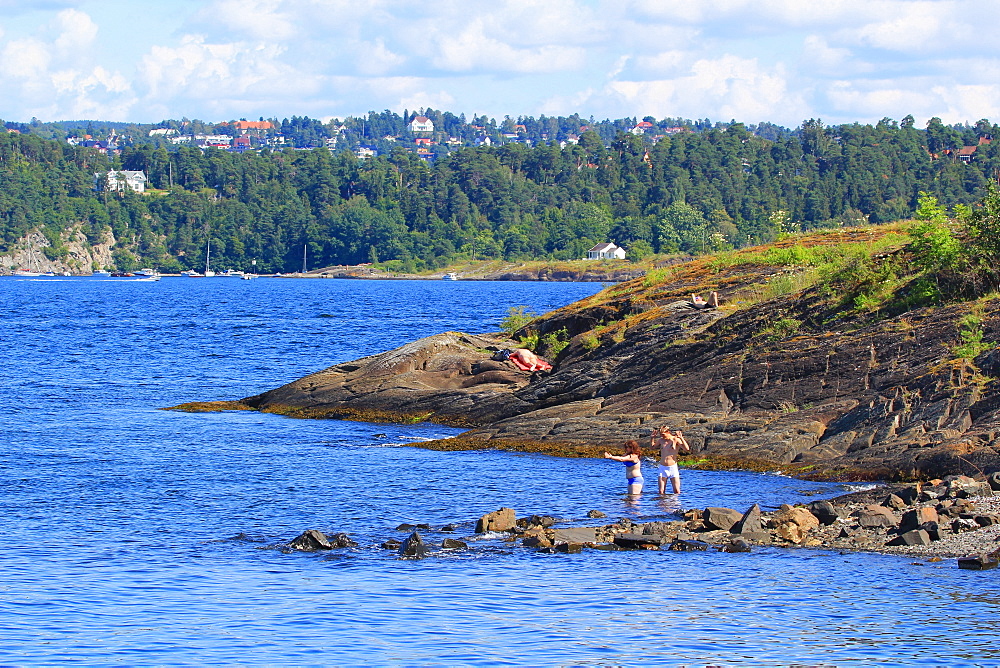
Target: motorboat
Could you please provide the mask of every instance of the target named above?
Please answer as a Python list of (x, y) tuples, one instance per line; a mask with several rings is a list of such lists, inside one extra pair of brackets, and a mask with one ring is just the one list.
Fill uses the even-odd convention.
[(186, 270), (181, 272), (181, 275), (187, 277), (204, 277), (204, 275), (194, 270)]
[(219, 277), (238, 277), (242, 278), (244, 275), (244, 273), (240, 271), (229, 269), (215, 274)]
[(255, 278), (256, 278), (256, 274), (242, 273), (239, 277), (243, 280), (251, 280)]
[(144, 268), (134, 272), (134, 275), (140, 277), (151, 277), (158, 276), (158, 272), (150, 268)]
[(446, 272), (442, 277), (443, 280), (459, 280), (458, 274), (455, 272)]
[(112, 272), (105, 270), (101, 269), (93, 271), (91, 275), (94, 277), (110, 277)]

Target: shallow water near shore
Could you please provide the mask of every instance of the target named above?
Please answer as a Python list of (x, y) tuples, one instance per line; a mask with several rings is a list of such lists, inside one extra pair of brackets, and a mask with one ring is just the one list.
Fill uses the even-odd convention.
[[(492, 332), (512, 304), (541, 313), (597, 291), (598, 284), (166, 278), (156, 283), (0, 279), (5, 371), (0, 380), (0, 512), (4, 518), (0, 559), (0, 663), (124, 663), (545, 664), (830, 665), (859, 664), (998, 665), (994, 626), (1000, 603), (997, 571), (961, 572), (950, 559), (935, 565), (900, 557), (760, 548), (749, 554), (587, 551), (578, 555), (543, 555), (473, 531), (476, 518), (501, 506), (583, 522), (590, 509), (636, 520), (672, 519), (681, 508), (797, 502), (843, 494), (845, 486), (804, 482), (777, 475), (684, 471), (681, 499), (647, 494), (635, 504), (625, 501), (623, 468), (610, 462), (494, 452), (435, 452), (406, 445), (459, 432), (439, 426), (296, 420), (248, 412), (188, 414), (157, 410), (186, 401), (240, 398), (264, 391), (313, 371), (446, 330)], [(436, 551), (424, 561), (403, 560), (379, 546), (403, 522), (431, 524), (425, 538), (432, 546), (449, 536), (470, 542), (470, 550)], [(310, 528), (351, 534), (360, 547), (324, 553), (284, 553), (275, 546)], [(646, 468), (647, 490), (655, 484), (655, 467)]]

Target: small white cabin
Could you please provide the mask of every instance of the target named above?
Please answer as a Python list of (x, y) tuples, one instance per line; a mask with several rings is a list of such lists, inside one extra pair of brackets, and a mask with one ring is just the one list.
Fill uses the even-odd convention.
[(587, 253), (587, 260), (613, 259), (624, 260), (626, 257), (626, 252), (623, 248), (619, 247), (613, 243), (601, 243), (590, 249)]

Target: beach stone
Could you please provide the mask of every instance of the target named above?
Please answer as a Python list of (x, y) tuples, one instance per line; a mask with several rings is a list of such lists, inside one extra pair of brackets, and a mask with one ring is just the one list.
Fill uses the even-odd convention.
[(695, 540), (684, 540), (676, 539), (669, 544), (668, 549), (674, 551), (706, 551), (709, 546), (706, 542)]
[(927, 506), (910, 510), (903, 513), (899, 527), (901, 534), (916, 529), (921, 525), (928, 522), (938, 522), (939, 518), (937, 511), (934, 507)]
[(721, 551), (727, 553), (747, 553), (751, 552), (751, 546), (743, 537), (738, 537), (730, 540), (727, 544), (722, 547)]
[(902, 500), (906, 505), (911, 505), (917, 502), (919, 495), (919, 491), (915, 485), (912, 485), (897, 491), (896, 496)]
[(449, 524), (444, 526), (439, 530), (442, 532), (448, 533), (456, 531), (459, 527), (455, 524)]
[(900, 510), (904, 508), (908, 505), (902, 498), (895, 494), (890, 494), (882, 503), (883, 506), (896, 510)]
[(664, 544), (667, 540), (665, 537), (658, 535), (627, 533), (616, 535), (613, 540), (614, 544), (620, 547), (628, 549), (644, 549), (657, 548)]
[(604, 518), (608, 516), (601, 511), (597, 510), (590, 510), (587, 514), (588, 519), (589, 518), (595, 519)]
[(729, 531), (734, 534), (744, 535), (744, 534), (760, 532), (763, 530), (761, 511), (759, 504), (755, 503), (742, 515), (740, 519), (729, 528)]
[(573, 554), (582, 553), (584, 545), (580, 543), (560, 543), (555, 546), (555, 550), (560, 553)]
[(775, 534), (780, 538), (786, 541), (797, 544), (802, 542), (805, 536), (803, 528), (793, 522), (785, 522), (775, 527)]
[(552, 547), (553, 545), (552, 541), (543, 533), (540, 534), (527, 536), (523, 538), (522, 545), (526, 547), (532, 547), (543, 548)]
[(902, 545), (911, 546), (918, 546), (929, 545), (931, 542), (928, 532), (922, 529), (907, 531), (888, 542), (887, 545), (898, 546)]
[(927, 522), (917, 527), (927, 532), (932, 541), (936, 541), (940, 540), (943, 534), (947, 533), (947, 527), (942, 525), (938, 522)]
[(553, 542), (557, 545), (561, 543), (593, 543), (597, 542), (596, 527), (573, 527), (571, 528), (558, 528), (553, 531)]
[(735, 510), (729, 508), (717, 507), (709, 507), (704, 510), (702, 517), (705, 526), (710, 530), (728, 530), (737, 522), (741, 520), (742, 514)]
[(980, 554), (973, 557), (958, 558), (958, 565), (960, 569), (971, 570), (986, 570), (996, 568), (1000, 564), (1000, 560), (991, 555), (984, 554)]
[(887, 527), (896, 526), (897, 520), (892, 510), (883, 506), (875, 505), (870, 505), (858, 512), (857, 517), (859, 526), (866, 528)]
[(358, 543), (351, 539), (346, 533), (341, 532), (336, 534), (331, 538), (329, 540), (331, 547), (335, 548), (358, 547)]
[(304, 532), (290, 542), (288, 547), (298, 550), (306, 551), (327, 550), (332, 549), (332, 546), (325, 534), (317, 530), (312, 529)]
[(516, 523), (518, 527), (524, 528), (537, 526), (542, 527), (549, 527), (554, 525), (557, 520), (555, 517), (549, 516), (532, 515), (524, 518), (519, 518)]
[(427, 552), (427, 547), (419, 533), (414, 531), (401, 544), (398, 551), (400, 555), (406, 557), (423, 558)]
[(465, 549), (469, 546), (466, 543), (460, 540), (449, 538), (445, 538), (442, 542), (441, 548), (446, 549)]
[(987, 480), (989, 486), (992, 491), (1000, 491), (1000, 471), (995, 471), (989, 475)]
[(805, 507), (814, 515), (821, 525), (828, 526), (833, 524), (840, 518), (835, 507), (831, 502), (824, 500), (812, 502)]
[(950, 526), (953, 533), (959, 533), (976, 530), (980, 528), (979, 524), (974, 519), (968, 518), (957, 518), (952, 521)]
[(779, 528), (788, 524), (794, 524), (800, 528), (802, 534), (811, 530), (819, 527), (819, 520), (811, 511), (804, 507), (799, 506), (795, 507), (784, 503), (770, 518), (769, 523), (772, 527)]
[(509, 531), (516, 526), (516, 518), (514, 509), (503, 507), (498, 510), (482, 516), (477, 522), (475, 533), (498, 532), (502, 532)]
[(763, 530), (757, 531), (747, 531), (739, 535), (739, 537), (747, 541), (760, 545), (767, 545), (773, 543), (773, 538), (770, 532)]
[(984, 485), (980, 482), (968, 476), (950, 476), (945, 479), (944, 484), (947, 491), (947, 495), (954, 498), (966, 498), (982, 494)]
[(396, 539), (389, 539), (384, 542), (381, 545), (382, 548), (387, 549), (398, 550), (401, 545), (400, 541)]
[(977, 515), (972, 519), (981, 527), (986, 527), (991, 526), (996, 524), (1000, 524), (1000, 517), (993, 515)]
[(641, 535), (655, 535), (664, 536), (671, 532), (673, 525), (667, 522), (649, 522), (642, 525)]

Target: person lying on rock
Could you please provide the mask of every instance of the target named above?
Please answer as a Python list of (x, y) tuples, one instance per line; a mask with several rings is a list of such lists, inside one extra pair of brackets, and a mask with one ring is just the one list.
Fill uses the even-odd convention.
[(527, 349), (522, 348), (513, 350), (508, 359), (512, 362), (520, 369), (524, 371), (551, 370), (552, 366), (549, 362)]
[(666, 481), (670, 479), (674, 494), (679, 494), (681, 489), (677, 459), (678, 454), (687, 454), (692, 452), (680, 429), (674, 434), (668, 426), (664, 425), (651, 434), (651, 447), (659, 450), (658, 469), (658, 490), (661, 495), (666, 494)]
[(691, 297), (690, 305), (697, 309), (714, 308), (718, 308), (718, 293), (714, 291), (710, 293), (709, 301), (704, 300), (700, 295), (692, 294)]
[(628, 493), (631, 498), (641, 494), (644, 481), (641, 471), (641, 449), (639, 443), (634, 440), (629, 440), (624, 445), (624, 455), (619, 456), (604, 452), (604, 458), (620, 462), (625, 465), (625, 473), (627, 481)]

